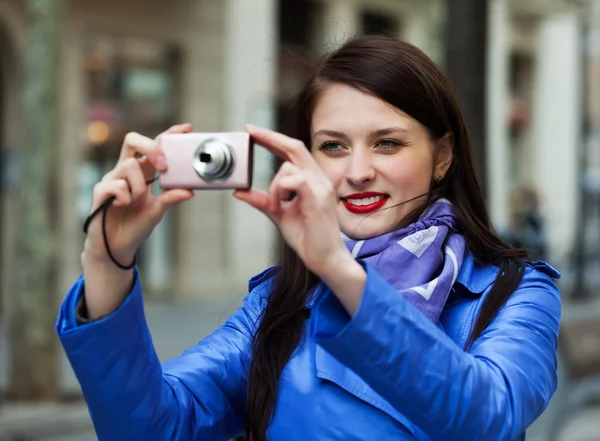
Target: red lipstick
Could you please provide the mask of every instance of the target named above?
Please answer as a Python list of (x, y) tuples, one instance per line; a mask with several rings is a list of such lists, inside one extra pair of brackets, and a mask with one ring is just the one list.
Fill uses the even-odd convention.
[[(347, 210), (353, 213), (360, 214), (364, 214), (376, 211), (383, 207), (386, 203), (389, 196), (385, 194), (381, 193), (373, 192), (366, 192), (364, 193), (360, 193), (348, 195), (342, 198), (341, 198), (343, 203)], [(381, 197), (381, 199), (373, 203), (360, 205), (356, 205), (349, 202), (349, 200), (358, 200), (372, 197)]]

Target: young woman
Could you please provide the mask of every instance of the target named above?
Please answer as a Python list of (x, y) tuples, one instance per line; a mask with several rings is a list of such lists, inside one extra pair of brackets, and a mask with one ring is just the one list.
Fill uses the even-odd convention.
[[(552, 279), (560, 275), (545, 263), (528, 261), (526, 251), (507, 247), (492, 229), (472, 162), (467, 130), (449, 84), (436, 65), (414, 46), (386, 37), (361, 37), (349, 42), (325, 59), (299, 96), (289, 136), (250, 126), (246, 128), (257, 143), (279, 156), (279, 168), (268, 192), (238, 191), (235, 196), (262, 211), (277, 225), (283, 239), (279, 264), (252, 278), (244, 305), (222, 327), (177, 358), (160, 365), (145, 321), (139, 277), (130, 263), (138, 247), (173, 204), (192, 198), (192, 192), (178, 188), (153, 197), (146, 184), (155, 172), (167, 169), (159, 142), (135, 133), (126, 137), (119, 162), (94, 189), (93, 208), (114, 197), (104, 223), (99, 219), (91, 222), (82, 258), (83, 274), (65, 298), (57, 323), (57, 331), (82, 388), (100, 440), (226, 440), (245, 433), (250, 440), (523, 440), (526, 428), (544, 411), (557, 386), (556, 348), (561, 309), (560, 295)], [(173, 132), (191, 131), (189, 124), (169, 129)]]

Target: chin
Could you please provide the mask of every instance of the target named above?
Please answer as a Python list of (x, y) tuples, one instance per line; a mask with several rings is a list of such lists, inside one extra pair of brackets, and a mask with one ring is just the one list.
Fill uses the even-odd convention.
[(383, 226), (377, 226), (361, 225), (357, 227), (346, 227), (342, 225), (341, 230), (344, 234), (352, 239), (359, 240), (364, 240), (379, 236), (390, 232), (396, 229), (391, 226), (387, 228)]

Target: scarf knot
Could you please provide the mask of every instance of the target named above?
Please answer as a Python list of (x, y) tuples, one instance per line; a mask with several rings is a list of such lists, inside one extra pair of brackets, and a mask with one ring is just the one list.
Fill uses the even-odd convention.
[(443, 198), (433, 203), (420, 217), (417, 221), (404, 228), (372, 238), (363, 240), (354, 240), (342, 234), (345, 244), (354, 257), (371, 266), (384, 278), (431, 320), (437, 323), (462, 266), (466, 252), (466, 242), (464, 237), (457, 232), (457, 222), (451, 203)]

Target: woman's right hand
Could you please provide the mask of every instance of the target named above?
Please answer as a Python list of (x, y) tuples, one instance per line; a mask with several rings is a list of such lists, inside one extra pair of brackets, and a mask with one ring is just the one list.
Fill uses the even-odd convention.
[[(136, 133), (129, 133), (125, 138), (117, 164), (102, 179), (94, 188), (91, 209), (91, 213), (112, 196), (116, 197), (107, 212), (106, 235), (112, 256), (122, 265), (129, 265), (133, 259), (138, 248), (146, 239), (161, 220), (168, 209), (175, 204), (193, 198), (193, 192), (186, 189), (169, 189), (157, 196), (153, 195), (148, 182), (159, 172), (165, 171), (167, 166), (160, 144), (160, 134), (155, 140)], [(85, 280), (85, 294), (89, 313), (92, 318), (112, 312), (128, 292), (131, 281), (131, 271), (124, 271), (114, 264), (107, 253), (102, 230), (102, 212), (98, 214), (90, 223), (82, 255)], [(164, 133), (186, 133), (193, 129), (188, 123), (171, 127)]]

